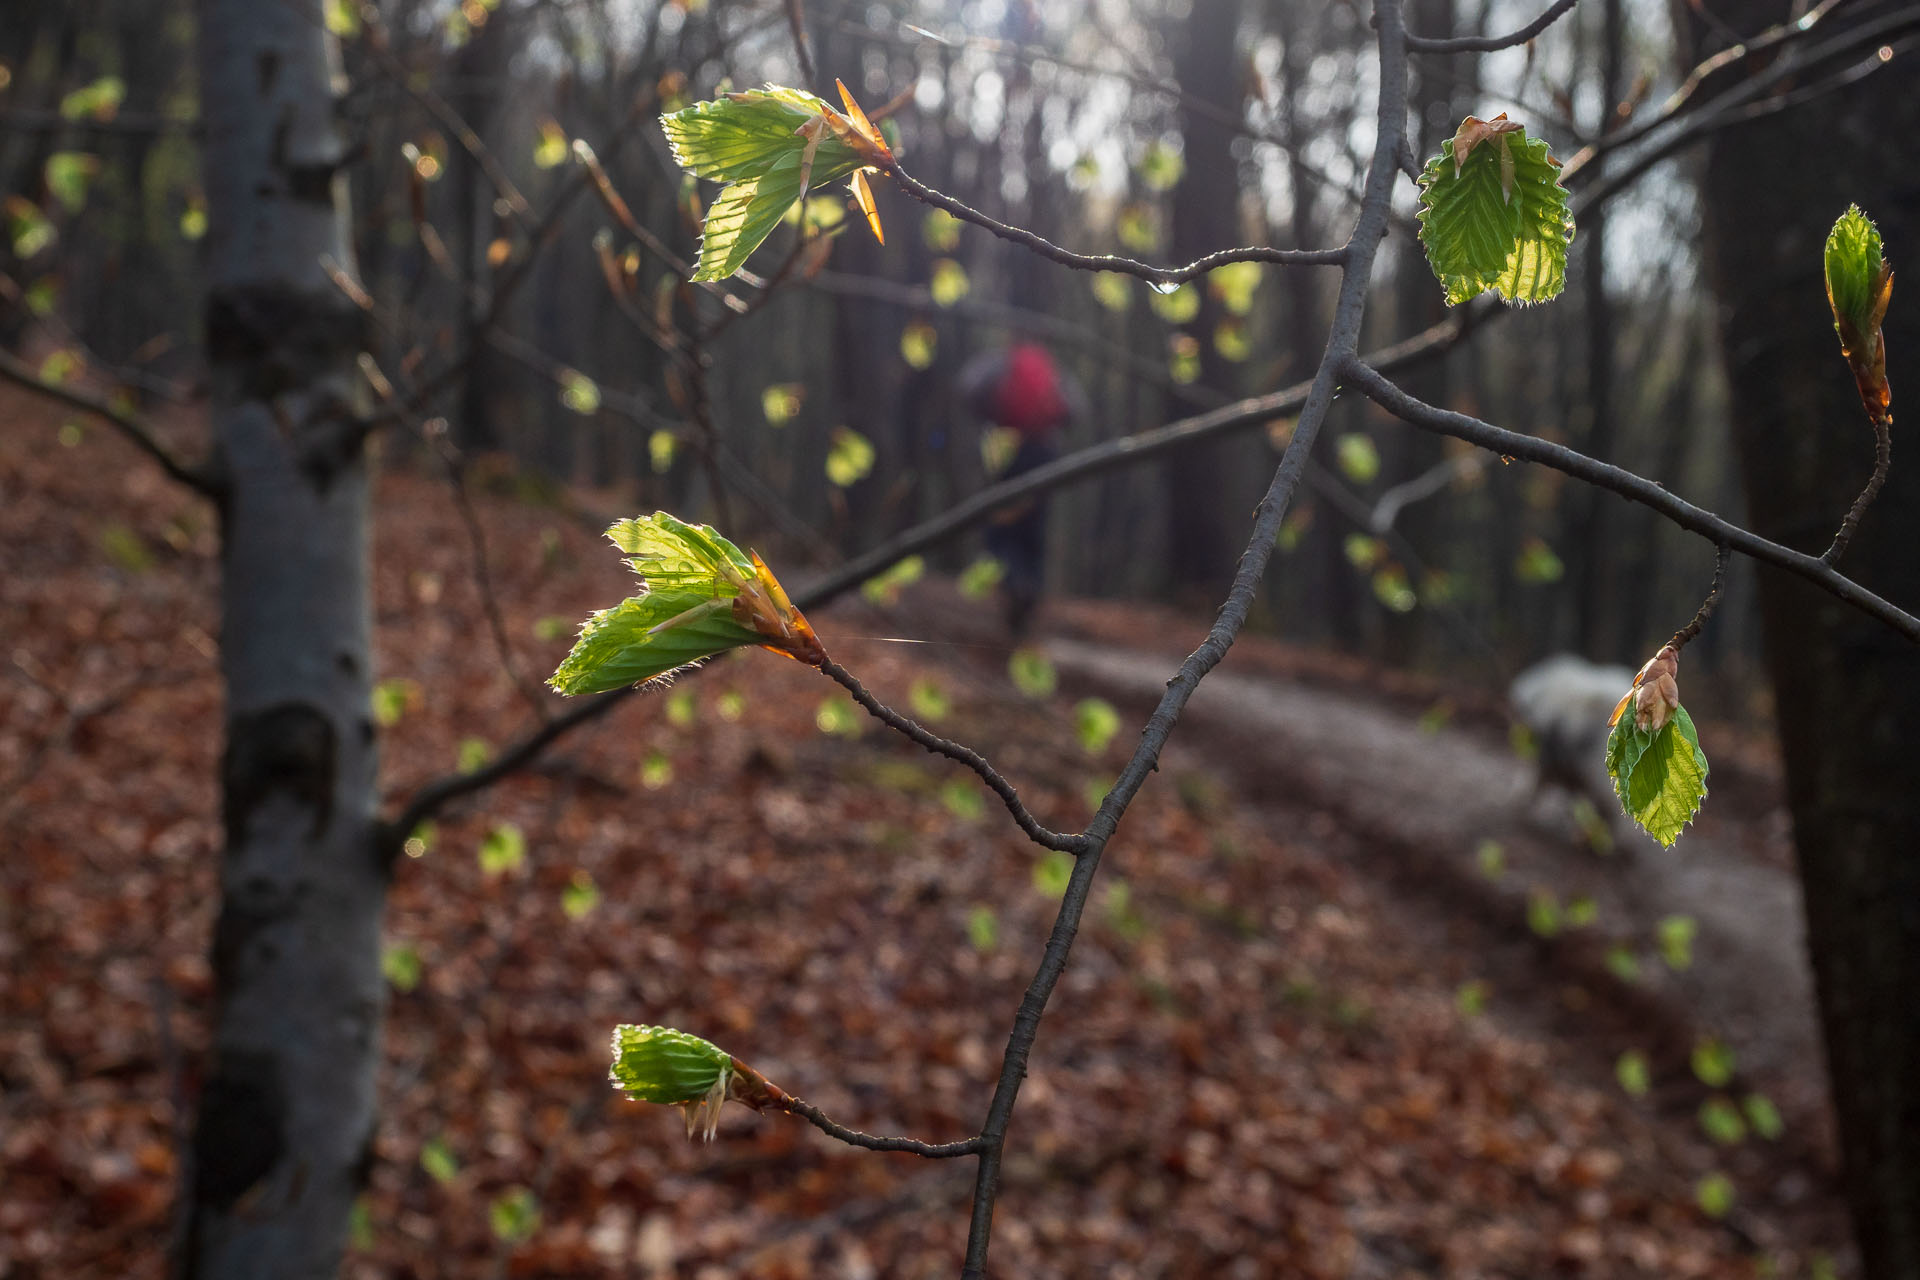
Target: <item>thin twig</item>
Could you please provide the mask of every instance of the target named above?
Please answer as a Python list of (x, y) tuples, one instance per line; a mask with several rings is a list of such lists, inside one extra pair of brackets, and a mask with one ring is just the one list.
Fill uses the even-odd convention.
[(1515, 47), (1529, 42), (1574, 8), (1578, 0), (1554, 0), (1553, 4), (1532, 22), (1516, 31), (1500, 36), (1474, 36), (1437, 38), (1408, 34), (1405, 41), (1409, 50), (1420, 53), (1442, 53), (1492, 52)]
[(106, 421), (151, 458), (174, 481), (211, 500), (219, 501), (224, 490), (210, 468), (202, 464), (187, 464), (175, 457), (158, 439), (151, 426), (143, 419), (119, 408), (106, 398), (80, 388), (47, 380), (11, 353), (0, 349), (0, 376), (42, 396), (92, 414)]
[(1846, 550), (1861, 518), (1877, 496), (1887, 476), (1890, 465), (1890, 418), (1876, 413), (1872, 420), (1876, 443), (1874, 469), (1866, 486), (1854, 502), (1844, 518), (1829, 549), (1821, 557), (1821, 561), (1830, 566), (1836, 563)]
[(1823, 560), (1775, 543), (1680, 498), (1659, 484), (1566, 447), (1531, 436), (1505, 430), (1469, 416), (1427, 404), (1410, 395), (1356, 357), (1347, 359), (1342, 376), (1396, 417), (1425, 430), (1462, 439), (1505, 456), (1541, 463), (1655, 510), (1680, 527), (1717, 543), (1724, 543), (1754, 559), (1792, 572), (1913, 640), (1920, 643), (1920, 620), (1837, 572)]
[(1283, 249), (1260, 246), (1221, 250), (1179, 267), (1157, 266), (1116, 255), (1086, 255), (1072, 252), (1030, 231), (1003, 223), (952, 197), (920, 183), (896, 164), (889, 173), (910, 196), (1028, 249), (1047, 260), (1076, 269), (1132, 275), (1158, 285), (1177, 285), (1225, 265), (1241, 262), (1319, 266), (1340, 265), (1348, 260), (1349, 247), (1328, 249)]
[(1728, 543), (1723, 541), (1716, 544), (1716, 556), (1715, 569), (1709, 592), (1691, 621), (1671, 638), (1669, 645), (1676, 653), (1700, 633), (1706, 623), (1716, 609), (1722, 595), (1725, 573), (1730, 559), (1731, 549)]
[(1374, 150), (1342, 280), (1326, 350), (1288, 446), (1257, 512), (1251, 537), (1237, 567), (1231, 589), (1205, 641), (1183, 663), (1148, 722), (1137, 748), (1086, 830), (1090, 842), (1075, 865), (1044, 954), (1017, 1013), (986, 1122), (963, 1275), (966, 1280), (983, 1280), (1008, 1122), (1026, 1073), (1026, 1064), (1050, 995), (1064, 970), (1102, 853), (1123, 813), (1158, 762), (1159, 755), (1188, 700), (1203, 677), (1223, 659), (1245, 621), (1275, 546), (1276, 536), (1334, 395), (1340, 366), (1352, 356), (1359, 337), (1374, 260), (1384, 230), (1404, 136), (1407, 81), (1406, 54), (1398, 0), (1376, 0), (1381, 83)]
[(785, 8), (797, 59), (803, 82), (810, 89), (820, 88), (806, 30), (802, 0), (785, 0)]
[(783, 1094), (781, 1104), (783, 1109), (806, 1120), (828, 1135), (853, 1146), (880, 1152), (906, 1152), (933, 1159), (957, 1158), (977, 1154), (984, 1140), (978, 1135), (962, 1140), (940, 1144), (929, 1143), (913, 1138), (873, 1135), (849, 1128), (834, 1121), (814, 1105), (796, 1097)]
[(1083, 853), (1089, 844), (1086, 835), (1057, 833), (1038, 822), (1019, 798), (1014, 787), (979, 752), (939, 736), (880, 702), (847, 670), (830, 659), (819, 664), (820, 670), (848, 690), (855, 700), (873, 716), (928, 750), (963, 764), (977, 774), (1002, 800), (1013, 819), (1034, 842), (1050, 849), (1076, 854)]

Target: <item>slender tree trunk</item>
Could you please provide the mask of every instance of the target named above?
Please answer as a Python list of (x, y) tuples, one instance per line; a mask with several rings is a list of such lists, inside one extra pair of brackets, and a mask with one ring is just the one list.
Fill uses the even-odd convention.
[(366, 458), (350, 423), (361, 318), (331, 284), (320, 263), (355, 269), (346, 220), (343, 143), (334, 130), (338, 57), (316, 0), (202, 0), (199, 9), (206, 180), (210, 216), (208, 334), (217, 461), (223, 472), (223, 671), (227, 688), (222, 905), (214, 942), (217, 999), (212, 1054), (195, 1129), (183, 1272), (194, 1277), (322, 1277), (336, 1273), (370, 1153), (384, 991), (377, 957), (387, 875), (373, 855), (375, 744), (369, 709), (371, 661)]
[[(1577, 504), (1567, 551), (1574, 596), (1576, 647), (1591, 657), (1607, 660), (1624, 658), (1638, 638), (1624, 633), (1617, 567), (1623, 558), (1612, 542), (1620, 523), (1609, 519), (1615, 496), (1586, 488), (1573, 499)], [(1616, 343), (1615, 311), (1606, 284), (1608, 230), (1607, 205), (1603, 203), (1586, 215), (1579, 230), (1582, 244), (1581, 275), (1585, 317), (1586, 389), (1590, 416), (1585, 443), (1587, 453), (1618, 463), (1613, 381)], [(1617, 118), (1615, 110), (1622, 96), (1624, 29), (1622, 0), (1604, 0), (1598, 86), (1602, 113), (1596, 136), (1608, 131)]]
[[(1761, 571), (1758, 582), (1808, 921), (1809, 942), (1846, 1169), (1845, 1186), (1868, 1280), (1916, 1280), (1920, 1271), (1920, 935), (1920, 651), (1884, 627), (1776, 572)], [(1920, 126), (1920, 101), (1909, 76), (1895, 70), (1874, 75), (1819, 102), (1715, 135), (1706, 176), (1707, 244), (1720, 301), (1735, 427), (1755, 530), (1818, 554), (1868, 477), (1874, 450), (1870, 431), (1839, 352), (1822, 285), (1822, 245), (1833, 220), (1855, 200), (1877, 220), (1890, 259), (1903, 267), (1884, 332), (1896, 398), (1920, 396), (1913, 357), (1920, 349), (1920, 300), (1899, 290), (1920, 247), (1920, 158), (1906, 142)], [(1910, 608), (1920, 601), (1920, 460), (1897, 447), (1890, 478), (1839, 566), (1871, 589)], [(1747, 32), (1791, 16), (1787, 2), (1721, 5), (1720, 16)], [(1781, 178), (1781, 157), (1791, 157), (1792, 177)]]
[[(1246, 448), (1237, 441), (1221, 441), (1177, 452), (1162, 464), (1168, 504), (1168, 554), (1175, 599), (1201, 608), (1217, 602), (1229, 582), (1259, 490), (1246, 482), (1260, 471), (1235, 464)], [(1238, 216), (1238, 165), (1232, 153), (1233, 129), (1213, 114), (1187, 107), (1180, 112), (1185, 171), (1172, 199), (1171, 260), (1186, 261), (1242, 241)], [(1173, 32), (1176, 79), (1183, 94), (1233, 118), (1243, 109), (1243, 83), (1237, 46), (1241, 0), (1194, 0), (1189, 13)], [(1223, 393), (1234, 389), (1232, 365), (1220, 356), (1213, 334), (1226, 313), (1203, 279), (1192, 282), (1202, 298), (1197, 316), (1185, 331), (1199, 341), (1199, 385)]]

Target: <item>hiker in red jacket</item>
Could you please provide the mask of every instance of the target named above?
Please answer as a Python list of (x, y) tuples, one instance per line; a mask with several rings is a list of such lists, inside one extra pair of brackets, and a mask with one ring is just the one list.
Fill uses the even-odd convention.
[[(1056, 459), (1060, 454), (1060, 430), (1083, 411), (1084, 398), (1076, 384), (1059, 370), (1050, 352), (1035, 344), (1023, 343), (975, 357), (961, 372), (959, 382), (963, 402), (978, 419), (1016, 432), (1019, 444), (1010, 462), (992, 479), (1002, 480), (1021, 475)], [(1008, 628), (1017, 639), (1025, 634), (1042, 592), (1045, 573), (1048, 502), (1044, 496), (1033, 496), (993, 514), (985, 534), (987, 550), (1002, 566), (1001, 588)]]

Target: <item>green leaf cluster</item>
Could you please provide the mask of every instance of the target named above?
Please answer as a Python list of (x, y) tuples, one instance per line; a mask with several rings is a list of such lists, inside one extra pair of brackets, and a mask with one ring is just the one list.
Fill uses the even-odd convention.
[[(823, 100), (801, 90), (770, 85), (763, 89), (730, 94), (660, 117), (673, 158), (691, 174), (729, 184), (708, 211), (693, 281), (719, 281), (738, 271), (802, 195), (802, 160), (808, 141), (797, 132), (830, 109)], [(820, 136), (808, 182), (815, 189), (866, 166), (870, 161), (828, 129)]]
[(1657, 731), (1636, 728), (1631, 708), (1616, 724), (1607, 744), (1606, 764), (1625, 812), (1664, 847), (1670, 847), (1697, 813), (1706, 793), (1707, 761), (1699, 743), (1697, 731), (1684, 708), (1675, 708), (1671, 719)]
[(756, 574), (751, 557), (708, 526), (690, 526), (661, 511), (652, 515), (619, 521), (606, 534), (628, 557), (627, 563), (644, 581), (643, 593), (588, 617), (572, 649), (548, 682), (558, 692), (571, 695), (600, 692), (658, 678), (729, 649), (763, 642), (760, 635), (736, 619), (726, 606)]
[(1490, 288), (1515, 303), (1547, 302), (1563, 289), (1569, 244), (1574, 232), (1565, 188), (1560, 185), (1557, 164), (1544, 140), (1528, 138), (1523, 128), (1486, 139), (1456, 165), (1452, 141), (1428, 162), (1420, 176), (1419, 236), (1434, 274), (1444, 286), (1448, 305), (1460, 305)]

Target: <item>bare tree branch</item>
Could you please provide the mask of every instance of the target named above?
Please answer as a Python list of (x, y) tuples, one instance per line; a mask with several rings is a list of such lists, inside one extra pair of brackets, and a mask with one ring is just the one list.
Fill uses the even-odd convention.
[(1690, 503), (1651, 480), (1557, 444), (1494, 426), (1478, 419), (1421, 402), (1356, 357), (1346, 360), (1341, 374), (1387, 411), (1416, 427), (1468, 441), (1506, 456), (1541, 463), (1651, 508), (1684, 529), (1802, 577), (1842, 601), (1883, 622), (1909, 639), (1920, 643), (1920, 620), (1837, 572), (1823, 560), (1777, 544)]
[(158, 465), (173, 480), (206, 498), (218, 502), (224, 491), (213, 470), (205, 465), (183, 463), (161, 444), (150, 425), (143, 419), (116, 406), (106, 398), (80, 388), (47, 380), (11, 353), (0, 349), (0, 376), (42, 396), (94, 415), (108, 422)]
[(1078, 854), (1084, 851), (1088, 843), (1086, 836), (1057, 833), (1038, 822), (1020, 799), (1011, 783), (975, 750), (932, 733), (879, 701), (847, 670), (830, 659), (819, 664), (820, 670), (845, 688), (860, 705), (875, 717), (929, 751), (959, 762), (975, 772), (1002, 800), (1011, 816), (1032, 841), (1049, 849)]
[(1516, 31), (1501, 36), (1483, 37), (1477, 36), (1433, 38), (1410, 34), (1406, 38), (1407, 48), (1413, 52), (1438, 54), (1498, 51), (1522, 45), (1533, 39), (1574, 8), (1578, 0), (1556, 0), (1535, 20)]
[(1233, 262), (1253, 262), (1287, 265), (1340, 265), (1348, 259), (1349, 246), (1319, 250), (1252, 247), (1221, 250), (1179, 267), (1156, 266), (1116, 255), (1083, 255), (1063, 248), (1034, 233), (1001, 222), (952, 197), (920, 183), (896, 164), (889, 172), (903, 190), (915, 198), (1024, 247), (1050, 261), (1081, 270), (1114, 272), (1136, 276), (1158, 285), (1176, 285)]

